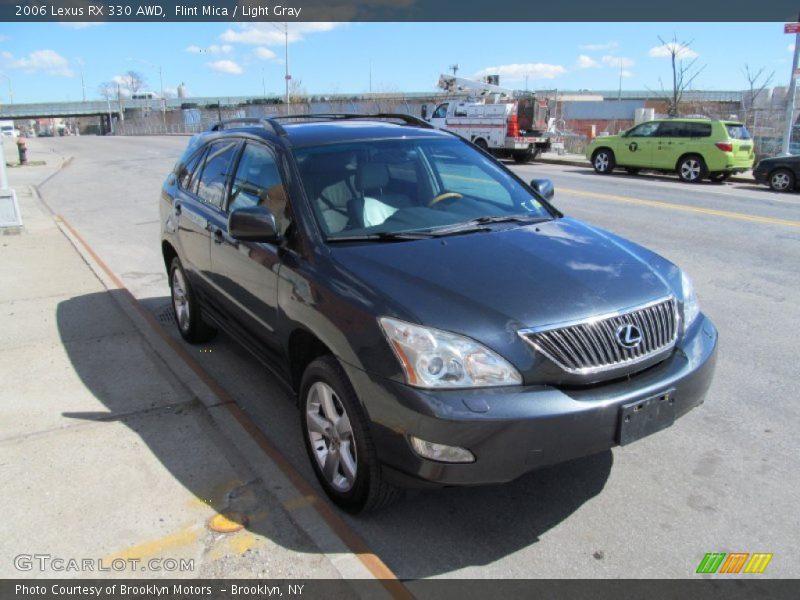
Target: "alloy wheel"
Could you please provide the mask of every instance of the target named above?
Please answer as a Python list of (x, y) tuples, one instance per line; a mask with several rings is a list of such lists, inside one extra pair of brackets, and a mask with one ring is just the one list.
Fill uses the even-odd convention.
[(609, 163), (609, 158), (607, 153), (601, 151), (595, 158), (595, 166), (596, 170), (600, 172), (604, 172), (608, 169)]
[(356, 479), (358, 464), (356, 446), (350, 421), (344, 406), (331, 386), (321, 381), (317, 381), (309, 389), (306, 400), (306, 424), (307, 432), (316, 461), (327, 482), (339, 492), (348, 492), (353, 486)]
[(775, 190), (780, 191), (784, 191), (789, 188), (790, 184), (790, 179), (789, 175), (785, 172), (779, 172), (774, 174), (771, 178), (771, 187)]
[(687, 181), (696, 181), (700, 176), (702, 168), (700, 162), (696, 159), (686, 159), (681, 165), (681, 178)]

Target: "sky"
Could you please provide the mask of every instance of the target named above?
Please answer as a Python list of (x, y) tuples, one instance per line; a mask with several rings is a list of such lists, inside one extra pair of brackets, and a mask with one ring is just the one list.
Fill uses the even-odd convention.
[[(617, 90), (622, 73), (622, 89), (658, 91), (670, 83), (669, 59), (659, 39), (692, 42), (685, 58), (704, 68), (691, 87), (708, 90), (743, 90), (749, 86), (743, 72), (744, 66), (774, 74), (773, 85), (786, 85), (790, 77), (794, 36), (783, 34), (783, 23), (294, 23), (290, 24), (289, 62), (291, 75), (308, 94), (363, 93), (372, 92), (432, 92), (439, 75), (458, 63), (458, 75), (470, 78), (498, 72), (503, 86), (519, 88), (536, 89), (583, 90)], [(147, 79), (145, 88), (159, 93), (162, 73), (164, 90), (173, 93), (182, 82), (190, 96), (282, 95), (284, 87), (284, 34), (269, 23), (106, 23), (102, 24), (0, 23), (0, 102), (8, 102), (11, 91), (15, 102), (71, 101), (100, 98), (99, 86), (134, 70)]]

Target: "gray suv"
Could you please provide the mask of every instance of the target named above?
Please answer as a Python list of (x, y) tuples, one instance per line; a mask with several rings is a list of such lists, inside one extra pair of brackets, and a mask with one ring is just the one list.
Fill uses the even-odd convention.
[(388, 504), (402, 487), (507, 483), (531, 470), (631, 442), (665, 428), (702, 401), (713, 375), (718, 332), (701, 311), (688, 276), (668, 260), (612, 233), (563, 215), (549, 203), (554, 188), (547, 180), (522, 181), (498, 161), (466, 141), (406, 115), (317, 115), (220, 124), (194, 138), (163, 185), (160, 206), (162, 250), (180, 334), (190, 343), (204, 342), (220, 328), (244, 345), (296, 391), (303, 440), (320, 483), (333, 501), (353, 513)]

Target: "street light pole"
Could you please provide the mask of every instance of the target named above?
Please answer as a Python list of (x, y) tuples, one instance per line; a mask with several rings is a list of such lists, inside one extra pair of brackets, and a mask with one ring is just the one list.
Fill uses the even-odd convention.
[(4, 73), (0, 73), (0, 77), (4, 77), (6, 79), (8, 83), (9, 95), (9, 104), (13, 104), (13, 93), (12, 82), (10, 77)]
[[(793, 125), (795, 102), (795, 96), (797, 81), (797, 75), (798, 63), (800, 59), (800, 33), (795, 33), (795, 44), (790, 84), (787, 93), (787, 102), (786, 111), (784, 132), (781, 151), (782, 155), (788, 155), (790, 151), (790, 143), (793, 129)], [(800, 22), (800, 15), (798, 19)]]

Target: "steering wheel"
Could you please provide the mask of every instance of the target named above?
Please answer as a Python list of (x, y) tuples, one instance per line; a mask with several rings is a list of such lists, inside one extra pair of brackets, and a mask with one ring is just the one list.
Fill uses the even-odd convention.
[(435, 197), (429, 202), (428, 207), (432, 207), (443, 200), (451, 198), (463, 198), (462, 194), (454, 192), (447, 192), (447, 191), (440, 194)]

